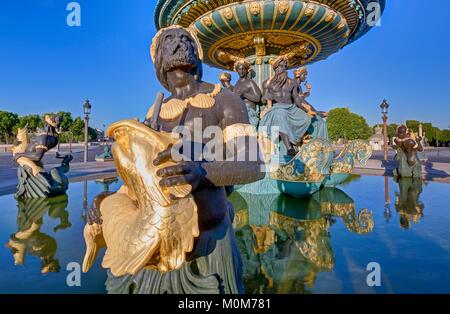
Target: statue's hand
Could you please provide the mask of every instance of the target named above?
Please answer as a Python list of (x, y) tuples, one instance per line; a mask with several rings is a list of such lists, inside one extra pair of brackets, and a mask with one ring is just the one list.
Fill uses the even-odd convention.
[(306, 91), (309, 92), (311, 91), (311, 87), (310, 83), (306, 83), (305, 88), (306, 86)]
[(18, 153), (14, 155), (13, 156), (12, 160), (17, 162), (18, 159), (24, 156), (23, 155), (22, 153)]
[[(187, 161), (183, 161), (179, 162), (176, 162), (177, 164), (173, 166), (169, 166), (158, 170), (157, 175), (162, 178), (159, 183), (161, 187), (170, 187), (188, 184), (192, 186), (192, 190), (195, 190), (206, 176), (206, 172), (201, 165), (201, 162)], [(172, 148), (171, 146), (159, 154), (152, 163), (157, 166), (169, 161), (175, 162), (172, 158)]]

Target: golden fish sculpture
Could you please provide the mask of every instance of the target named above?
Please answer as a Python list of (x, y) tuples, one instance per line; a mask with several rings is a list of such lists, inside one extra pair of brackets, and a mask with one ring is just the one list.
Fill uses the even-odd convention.
[[(159, 186), (160, 178), (155, 174), (159, 169), (174, 165), (174, 162), (170, 161), (158, 166), (153, 166), (153, 161), (160, 152), (179, 141), (168, 133), (158, 132), (135, 120), (124, 120), (111, 125), (107, 131), (107, 136), (114, 138), (115, 142), (112, 147), (112, 151), (119, 176), (123, 179), (124, 185), (117, 193), (107, 197), (101, 202), (100, 209), (102, 217), (102, 225), (87, 224), (84, 231), (86, 246), (86, 253), (83, 264), (83, 271), (86, 272), (91, 267), (100, 248), (105, 245), (107, 247), (102, 264), (103, 268), (109, 268), (114, 276), (120, 276), (128, 274), (134, 275), (143, 268), (154, 269), (164, 272), (178, 269), (183, 265), (187, 253), (193, 250), (195, 236), (199, 237), (197, 207), (191, 192), (191, 185), (183, 185), (175, 187), (163, 188)], [(178, 200), (173, 200), (170, 195), (177, 196)]]

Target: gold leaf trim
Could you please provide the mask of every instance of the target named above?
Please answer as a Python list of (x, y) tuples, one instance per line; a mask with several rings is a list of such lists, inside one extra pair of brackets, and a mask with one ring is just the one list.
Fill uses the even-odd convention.
[[(201, 93), (183, 100), (177, 99), (172, 99), (163, 104), (161, 110), (159, 117), (165, 120), (170, 120), (178, 118), (185, 110), (189, 104), (190, 105), (195, 108), (204, 109), (212, 108), (215, 104), (215, 97), (219, 94), (222, 89), (221, 84), (216, 84), (212, 92), (205, 94)], [(148, 112), (146, 118), (149, 119), (152, 117), (154, 111), (154, 107), (151, 107)]]
[(239, 123), (237, 123), (226, 127), (223, 131), (223, 139), (225, 144), (229, 141), (238, 137), (257, 137), (257, 132), (255, 128), (255, 127), (249, 124)]

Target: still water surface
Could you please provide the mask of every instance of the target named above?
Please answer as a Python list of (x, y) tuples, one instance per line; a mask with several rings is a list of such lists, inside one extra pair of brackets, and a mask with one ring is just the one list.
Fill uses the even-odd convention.
[[(230, 197), (236, 212), (234, 225), (236, 239), (243, 262), (243, 280), (246, 292), (251, 293), (450, 293), (450, 184), (415, 181), (407, 178), (397, 183), (389, 177), (387, 196), (385, 177), (358, 176), (338, 189), (324, 189), (308, 200), (297, 200), (284, 196), (270, 195), (264, 197), (235, 192)], [(67, 265), (73, 262), (82, 263), (85, 247), (83, 236), (86, 207), (97, 194), (107, 189), (115, 192), (120, 186), (120, 181), (98, 180), (72, 183), (67, 196), (49, 200), (19, 202), (11, 195), (1, 196), (0, 244), (0, 293), (105, 293), (106, 271), (100, 267), (101, 257), (88, 273), (81, 276), (81, 287), (70, 287), (65, 283), (68, 275)], [(365, 281), (369, 272), (366, 268), (370, 262), (377, 262), (381, 268), (381, 287), (369, 287)]]

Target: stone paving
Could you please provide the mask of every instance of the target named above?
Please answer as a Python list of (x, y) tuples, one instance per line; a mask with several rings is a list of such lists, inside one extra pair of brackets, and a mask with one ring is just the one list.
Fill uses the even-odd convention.
[[(77, 178), (89, 176), (95, 176), (105, 174), (114, 174), (116, 170), (113, 162), (97, 162), (93, 161), (95, 155), (103, 150), (99, 148), (90, 151), (88, 163), (79, 162), (82, 158), (82, 151), (75, 153), (75, 162), (71, 162), (71, 169), (68, 176), (71, 181), (76, 181)], [(11, 159), (11, 154), (0, 154), (0, 195), (10, 194), (15, 192), (17, 183), (17, 168), (15, 164)], [(354, 173), (363, 175), (392, 176), (396, 165), (396, 161), (390, 160), (386, 162), (375, 156), (374, 159), (370, 159), (364, 167), (356, 162)], [(436, 181), (450, 183), (450, 163), (426, 161), (422, 167), (422, 175), (424, 180)], [(48, 154), (45, 161), (50, 163), (46, 164), (46, 168), (51, 168), (60, 165), (53, 162), (57, 161), (54, 155)]]

